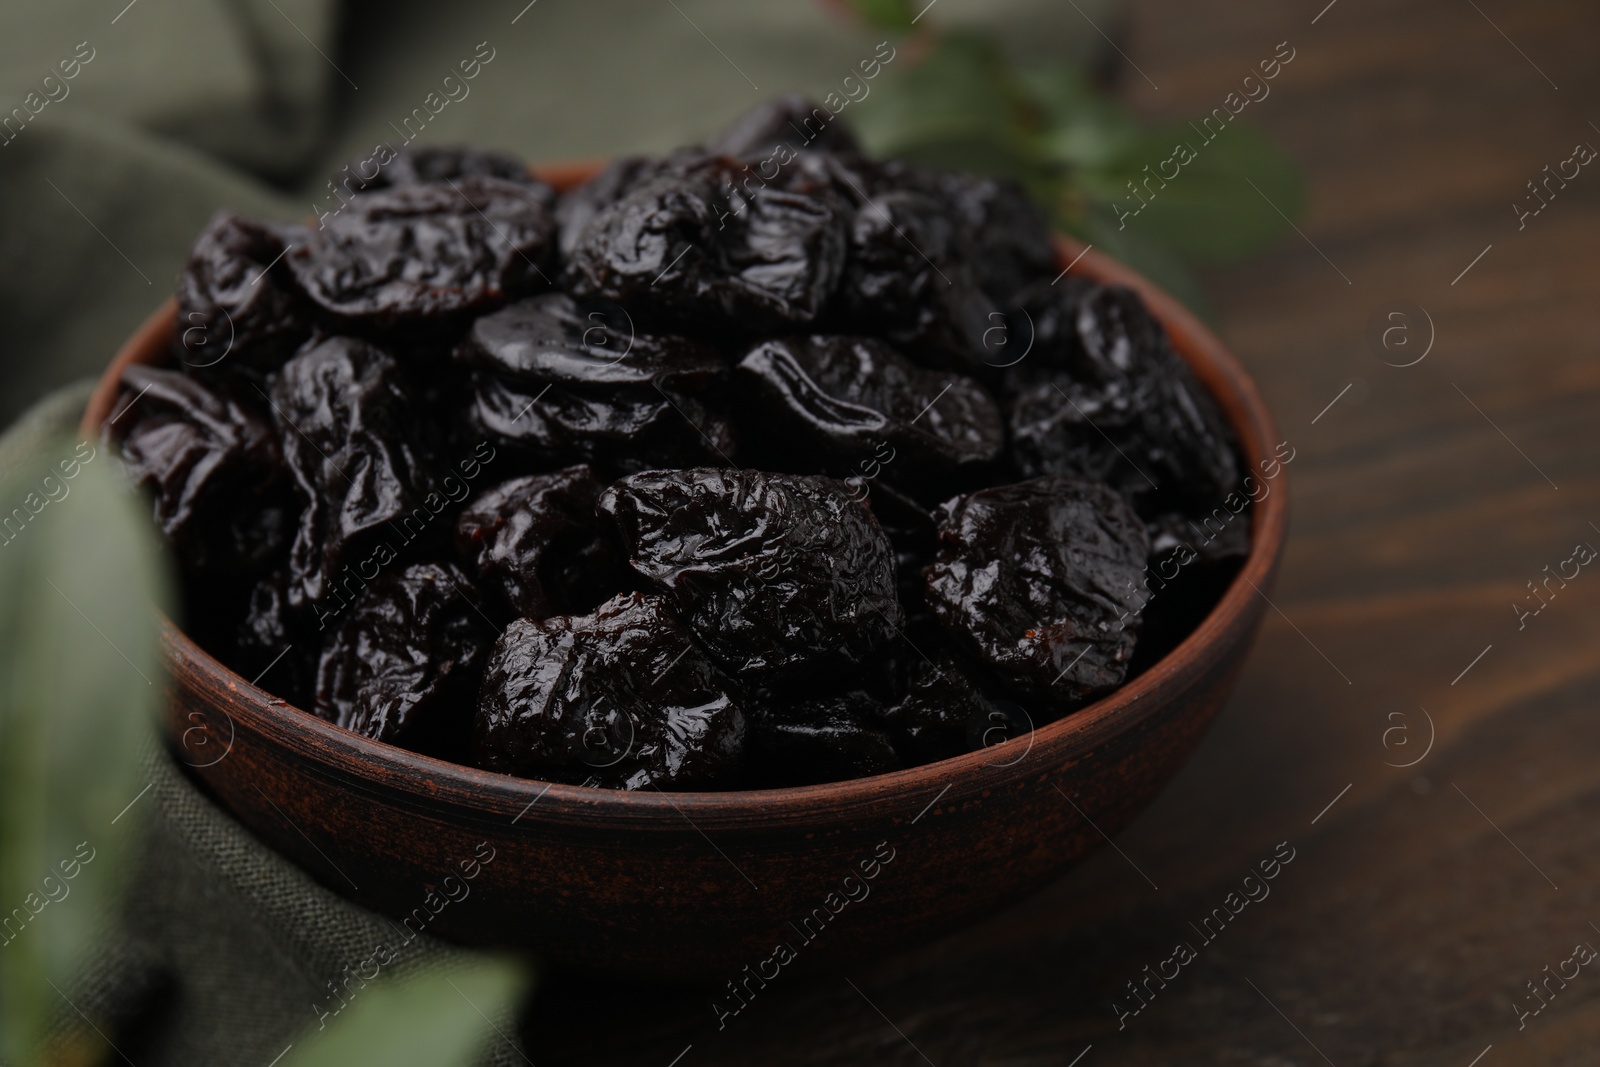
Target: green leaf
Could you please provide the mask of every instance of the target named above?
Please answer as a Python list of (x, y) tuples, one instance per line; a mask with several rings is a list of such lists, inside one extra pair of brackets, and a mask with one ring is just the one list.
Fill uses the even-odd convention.
[(909, 32), (917, 15), (908, 0), (849, 0), (850, 7), (870, 25), (879, 28), (902, 32)]
[(900, 69), (860, 103), (851, 118), (853, 128), (870, 153), (980, 172), (1020, 176), (1039, 164), (1033, 115), (1026, 92), (1014, 78), (998, 48), (989, 40), (969, 33), (947, 33), (935, 38), (928, 53), (917, 64)]
[[(1184, 258), (1197, 263), (1230, 263), (1260, 252), (1292, 232), (1291, 220), (1303, 213), (1305, 201), (1304, 183), (1294, 163), (1260, 132), (1238, 123), (1208, 133), (1184, 122), (1151, 133), (1124, 148), (1102, 166), (1073, 174), (1074, 185), (1105, 206), (1142, 240), (1165, 246)], [(1179, 163), (1189, 153), (1194, 154), (1188, 163)]]
[(1134, 117), (1115, 100), (1094, 91), (1080, 67), (1071, 64), (1056, 63), (1027, 69), (1019, 75), (1040, 118), (1043, 128), (1040, 139), (1041, 150), (1047, 157), (1073, 167), (1104, 167), (1140, 142), (1145, 133)]
[(168, 585), (148, 510), (114, 473), (111, 456), (95, 442), (52, 441), (0, 486), (0, 896), (0, 1055), (9, 1063), (36, 1062), (42, 1032), (53, 1014), (65, 1010), (74, 967), (91, 948), (123, 882), (124, 858), (135, 837), (143, 789), (140, 757), (152, 734), (153, 709), (161, 694), (155, 605), (165, 602)]
[(412, 1064), (429, 1067), (470, 1067), (491, 1044), (516, 1039), (509, 1022), (531, 983), (526, 966), (506, 958), (480, 957), (469, 961), (431, 968), (409, 976), (375, 982), (353, 992), (348, 1007), (296, 1039), (280, 1067), (391, 1067)]

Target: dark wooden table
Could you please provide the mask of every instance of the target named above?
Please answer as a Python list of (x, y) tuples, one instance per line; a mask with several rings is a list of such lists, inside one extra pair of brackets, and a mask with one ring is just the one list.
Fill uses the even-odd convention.
[[(532, 1023), (538, 1062), (660, 1067), (713, 1065), (842, 1063), (1088, 1067), (1179, 1064), (1494, 1067), (1600, 1064), (1600, 965), (1548, 983), (1542, 1010), (1526, 983), (1548, 979), (1582, 942), (1600, 939), (1600, 574), (1587, 565), (1521, 622), (1512, 604), (1538, 607), (1527, 584), (1560, 570), (1581, 541), (1600, 547), (1600, 268), (1600, 167), (1586, 167), (1521, 229), (1513, 205), (1582, 141), (1600, 147), (1600, 7), (1577, 0), (1318, 0), (1133, 3), (1129, 56), (1158, 86), (1128, 78), (1135, 103), (1150, 115), (1180, 117), (1209, 110), (1286, 39), (1297, 57), (1247, 117), (1276, 136), (1308, 170), (1313, 204), (1298, 236), (1255, 263), (1207, 277), (1223, 335), (1251, 369), (1293, 446), (1293, 531), (1271, 618), (1231, 704), (1185, 772), (1116, 843), (1049, 890), (977, 927), (852, 973), (785, 979), (720, 1033), (704, 997), (553, 980)], [(1209, 944), (1193, 928), (1283, 841), (1296, 859)], [(1127, 989), (1186, 940), (1199, 955), (1120, 1028), (1113, 1005), (1137, 1006)], [(1372, 322), (1403, 328), (1375, 345)]]

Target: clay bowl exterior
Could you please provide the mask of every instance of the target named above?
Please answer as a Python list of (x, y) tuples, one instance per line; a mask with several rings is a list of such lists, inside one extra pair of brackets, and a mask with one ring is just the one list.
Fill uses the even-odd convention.
[[(633, 979), (720, 982), (787, 962), (786, 943), (800, 969), (857, 959), (948, 932), (1056, 879), (1131, 821), (1179, 769), (1225, 702), (1259, 625), (1285, 540), (1286, 477), (1280, 472), (1269, 495), (1251, 510), (1253, 550), (1240, 574), (1202, 625), (1162, 661), (1103, 701), (1003, 745), (895, 773), (820, 786), (720, 793), (623, 792), (519, 779), (440, 761), (355, 735), (283, 703), (222, 665), (170, 622), (164, 625), (170, 743), (211, 795), (250, 830), (337, 892), (405, 924), (461, 943), (532, 950), (547, 961), (601, 975)], [(1222, 344), (1179, 304), (1126, 267), (1062, 238), (1060, 266), (1097, 280), (1137, 289), (1235, 429), (1249, 470), (1271, 460), (1277, 436), (1256, 388)], [(134, 334), (107, 370), (85, 414), (84, 433), (96, 433), (115, 400), (119, 373), (128, 363), (168, 364), (176, 326), (175, 302), (168, 301)], [(543, 173), (569, 186), (593, 171), (588, 166)]]

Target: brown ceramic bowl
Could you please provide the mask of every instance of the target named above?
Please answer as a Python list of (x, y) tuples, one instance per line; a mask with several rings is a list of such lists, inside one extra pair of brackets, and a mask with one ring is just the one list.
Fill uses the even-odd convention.
[[(440, 761), (355, 735), (278, 700), (220, 664), (171, 623), (165, 626), (169, 735), (177, 753), (214, 797), (246, 826), (334, 890), (385, 915), (461, 943), (530, 949), (551, 962), (618, 978), (719, 982), (788, 960), (774, 948), (786, 942), (806, 969), (941, 935), (1057, 879), (1130, 821), (1179, 769), (1227, 698), (1261, 619), (1285, 540), (1286, 492), (1282, 473), (1252, 513), (1253, 550), (1242, 571), (1203, 624), (1165, 659), (1102, 701), (1004, 745), (895, 773), (812, 787), (713, 793), (622, 792), (519, 779)], [(1272, 459), (1276, 434), (1254, 386), (1224, 346), (1179, 304), (1125, 267), (1063, 238), (1060, 265), (1095, 280), (1128, 285), (1139, 291), (1233, 426), (1250, 469)], [(175, 303), (168, 301), (133, 335), (107, 370), (84, 416), (84, 433), (94, 433), (109, 413), (124, 365), (167, 363), (176, 325)], [(543, 173), (565, 187), (594, 169), (572, 167)]]

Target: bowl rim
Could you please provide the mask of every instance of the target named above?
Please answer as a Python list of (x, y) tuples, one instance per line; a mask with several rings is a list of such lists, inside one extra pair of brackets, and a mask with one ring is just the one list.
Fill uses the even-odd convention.
[[(548, 816), (560, 811), (594, 813), (598, 806), (622, 816), (687, 818), (684, 808), (717, 822), (792, 811), (813, 804), (854, 805), (908, 793), (917, 787), (1018, 764), (1042, 743), (1064, 762), (1132, 729), (1161, 707), (1160, 692), (1201, 675), (1225, 653), (1252, 598), (1266, 596), (1285, 547), (1288, 509), (1288, 471), (1285, 463), (1273, 478), (1274, 489), (1251, 507), (1251, 550), (1242, 567), (1207, 616), (1182, 642), (1137, 677), (1097, 701), (1028, 732), (1029, 745), (1017, 762), (996, 765), (992, 757), (1012, 742), (882, 774), (804, 786), (716, 791), (622, 790), (521, 778), (424, 755), (348, 731), (251, 683), (206, 652), (164, 613), (159, 613), (171, 686), (185, 666), (207, 677), (214, 690), (228, 690), (260, 717), (279, 716), (278, 730), (319, 748), (324, 762), (340, 764), (354, 778), (383, 778), (402, 789), (481, 810), (492, 797), (505, 803), (492, 805), (526, 813), (537, 802)], [(1132, 288), (1162, 325), (1176, 350), (1222, 410), (1253, 473), (1277, 439), (1277, 428), (1252, 379), (1225, 345), (1187, 308), (1134, 270), (1074, 238), (1054, 234), (1061, 279), (1071, 272), (1095, 282)], [(79, 433), (97, 440), (119, 392), (121, 373), (131, 363), (158, 364), (168, 355), (177, 320), (176, 296), (163, 302), (124, 343), (101, 376), (85, 408)], [(604, 161), (579, 161), (530, 169), (559, 190), (571, 188), (599, 171)]]

